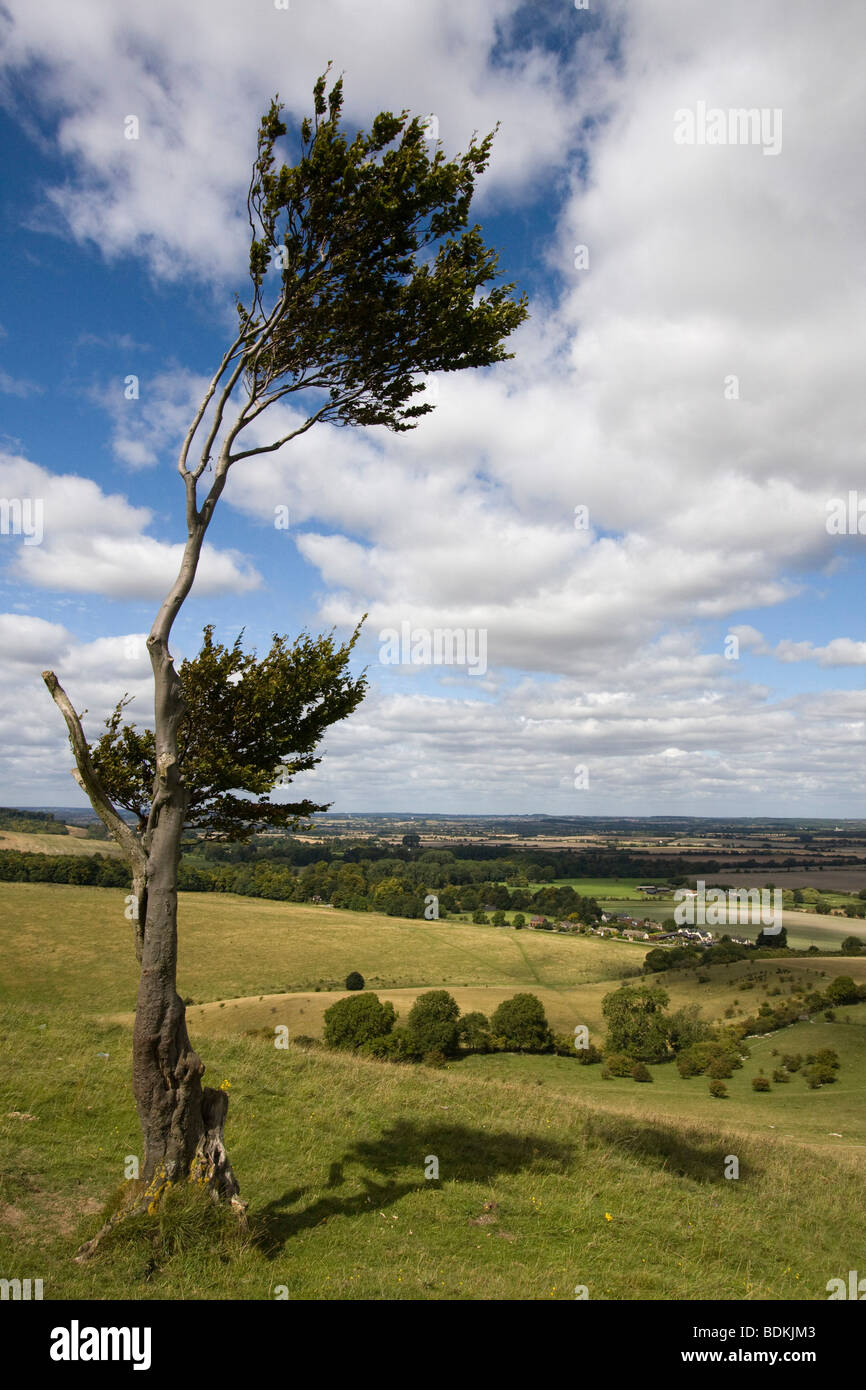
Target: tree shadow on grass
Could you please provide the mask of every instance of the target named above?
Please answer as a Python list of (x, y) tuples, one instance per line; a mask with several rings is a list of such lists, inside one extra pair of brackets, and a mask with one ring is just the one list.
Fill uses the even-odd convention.
[(657, 1171), (666, 1171), (677, 1177), (684, 1177), (699, 1183), (725, 1183), (726, 1160), (732, 1153), (738, 1158), (740, 1182), (751, 1175), (751, 1166), (737, 1150), (740, 1146), (732, 1140), (700, 1143), (690, 1139), (687, 1133), (675, 1127), (649, 1121), (592, 1116), (587, 1118), (585, 1130), (587, 1142), (601, 1148), (609, 1146)]
[[(305, 1208), (290, 1210), (311, 1189), (298, 1187), (277, 1197), (256, 1213), (254, 1241), (266, 1258), (274, 1258), (288, 1240), (334, 1216), (374, 1215), (410, 1194), (440, 1185), (425, 1177), (425, 1165), (430, 1157), (438, 1159), (440, 1182), (490, 1183), (499, 1176), (532, 1169), (537, 1172), (567, 1172), (574, 1159), (574, 1145), (535, 1134), (518, 1135), (508, 1131), (490, 1132), (465, 1126), (397, 1120), (376, 1139), (358, 1141), (330, 1166), (326, 1187), (328, 1195), (322, 1195)], [(345, 1167), (359, 1164), (364, 1170), (358, 1176), (364, 1190), (349, 1196), (339, 1196), (336, 1191), (346, 1180)], [(417, 1176), (406, 1181), (406, 1170), (417, 1172)]]

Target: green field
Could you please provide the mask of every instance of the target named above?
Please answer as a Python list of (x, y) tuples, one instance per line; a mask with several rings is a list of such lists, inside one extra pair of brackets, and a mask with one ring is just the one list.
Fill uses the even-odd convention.
[[(396, 919), (214, 895), (182, 895), (179, 988), (198, 1002), (188, 1008), (191, 1037), (200, 1043), (210, 1082), (231, 1088), (227, 1141), (251, 1214), (247, 1233), (222, 1227), (215, 1212), (182, 1193), (180, 1211), (143, 1220), (81, 1267), (70, 1259), (79, 1242), (99, 1227), (101, 1206), (141, 1143), (129, 1083), (132, 1008), (137, 974), (121, 891), (104, 889), (0, 883), (0, 946), (3, 962), (0, 1013), (0, 1266), (5, 1277), (43, 1276), (46, 1298), (271, 1298), (281, 1284), (293, 1299), (572, 1299), (579, 1284), (595, 1299), (826, 1299), (826, 1281), (862, 1264), (863, 1167), (866, 1012), (853, 1008), (750, 1043), (752, 1056), (728, 1084), (730, 1100), (713, 1101), (702, 1076), (684, 1082), (673, 1067), (653, 1067), (653, 1084), (601, 1080), (601, 1069), (558, 1057), (470, 1056), (441, 1069), (380, 1063), (321, 1050), (278, 1049), (262, 1031), (287, 1020), (291, 1032), (317, 1034), (328, 993), (349, 969), (358, 969), (404, 1012), (420, 989), (447, 984), (465, 1008), (487, 1008), (520, 989), (540, 994), (555, 1026), (600, 1025), (600, 999), (642, 961), (642, 948), (591, 938)], [(811, 986), (843, 972), (862, 978), (866, 961), (818, 959), (713, 967), (704, 985), (690, 972), (665, 979), (674, 1003), (693, 997), (714, 1018), (737, 996), (748, 1011), (797, 973)], [(760, 1096), (749, 1085), (759, 1065), (770, 1073), (772, 1049), (805, 1051), (818, 1037), (838, 1049), (843, 1063), (837, 1084), (811, 1093), (799, 1077)], [(738, 1181), (723, 1177), (730, 1153), (741, 1161)], [(439, 1160), (439, 1180), (424, 1177), (429, 1157)]]

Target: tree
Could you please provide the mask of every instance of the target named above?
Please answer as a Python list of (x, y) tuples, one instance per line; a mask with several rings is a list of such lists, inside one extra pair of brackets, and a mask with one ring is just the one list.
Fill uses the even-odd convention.
[(427, 991), (418, 996), (407, 1018), (407, 1032), (409, 1042), (413, 1050), (424, 1055), (435, 1051), (447, 1056), (457, 1052), (459, 1006), (451, 994), (444, 990)]
[(532, 1051), (547, 1051), (552, 1044), (553, 1036), (546, 1017), (543, 1005), (537, 997), (528, 993), (521, 993), (503, 1001), (493, 1013), (490, 1023), (492, 1035), (504, 1039), (507, 1050)]
[(628, 1053), (634, 1060), (659, 1061), (667, 1057), (670, 1020), (664, 1011), (669, 1001), (669, 993), (659, 986), (642, 985), (638, 987), (624, 986), (605, 996), (602, 1002), (602, 1012), (607, 1024), (605, 1051)]
[(359, 972), (353, 971), (346, 977), (345, 984), (345, 988), (350, 991), (358, 991), (363, 990), (365, 982), (363, 977)]
[[(276, 146), (287, 130), (276, 98), (261, 121), (247, 204), (251, 233), (248, 298), (236, 300), (238, 326), (190, 422), (176, 465), (184, 488), (186, 537), (179, 571), (156, 616), (147, 640), (154, 681), (153, 779), (144, 828), (128, 826), (99, 774), (76, 710), (52, 671), (42, 675), (67, 724), (79, 779), (94, 809), (127, 856), (139, 904), (141, 968), (133, 1043), (133, 1088), (144, 1139), (145, 1194), (130, 1211), (157, 1200), (165, 1186), (195, 1173), (215, 1194), (241, 1203), (224, 1142), (226, 1092), (202, 1087), (203, 1064), (191, 1047), (177, 985), (177, 882), (181, 840), (190, 810), (191, 789), (181, 757), (181, 730), (190, 696), (169, 652), (172, 628), (195, 580), (204, 540), (231, 469), (287, 445), (318, 423), (409, 430), (434, 407), (412, 402), (424, 388), (422, 374), (484, 366), (507, 359), (503, 340), (527, 317), (526, 299), (512, 299), (513, 285), (497, 285), (497, 256), (467, 219), (477, 178), (488, 165), (493, 135), (471, 141), (466, 153), (448, 161), (419, 118), (382, 111), (369, 130), (348, 138), (341, 127), (342, 81), (337, 79), (326, 94), (327, 71), (314, 85), (314, 114), (301, 123), (298, 161), (276, 167)], [(296, 407), (293, 419), (278, 437), (262, 440), (263, 414), (278, 402)], [(218, 776), (215, 815), (227, 814), (235, 830), (249, 822)], [(207, 708), (207, 718), (221, 722), (221, 708)], [(260, 804), (248, 815), (260, 822)]]
[(461, 1016), (458, 1022), (458, 1040), (471, 1050), (487, 1052), (490, 1046), (490, 1024), (488, 1018), (479, 1011), (473, 1011)]
[(756, 940), (756, 947), (787, 948), (787, 930), (783, 925), (778, 932), (774, 931), (769, 932), (762, 929)]
[(859, 938), (853, 935), (845, 938), (841, 944), (840, 949), (840, 953), (846, 955), (858, 955), (862, 953), (864, 945), (863, 941)]
[(396, 1016), (393, 1004), (389, 1001), (381, 1002), (375, 993), (356, 993), (335, 1002), (324, 1012), (324, 1039), (328, 1046), (343, 1049), (355, 1049), (367, 1042), (391, 1033)]
[(825, 992), (826, 1000), (832, 1004), (837, 1005), (850, 1004), (858, 1002), (860, 998), (860, 990), (852, 977), (841, 975), (834, 978), (828, 985)]
[(403, 846), (408, 849), (416, 849), (420, 847), (421, 843), (421, 836), (416, 832), (411, 832), (404, 835), (401, 842)]

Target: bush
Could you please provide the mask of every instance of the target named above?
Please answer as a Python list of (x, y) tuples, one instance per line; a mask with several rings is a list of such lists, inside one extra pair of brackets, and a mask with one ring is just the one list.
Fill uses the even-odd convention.
[(578, 1061), (582, 1065), (589, 1065), (598, 1063), (603, 1060), (603, 1052), (591, 1042), (588, 1047), (584, 1049), (575, 1049)]
[(828, 1066), (835, 1070), (839, 1069), (840, 1063), (838, 1053), (833, 1048), (821, 1048), (814, 1055), (814, 1059), (815, 1063)]
[(345, 988), (350, 991), (356, 991), (363, 990), (365, 982), (363, 977), (359, 972), (353, 971), (346, 977), (345, 984)]
[(507, 1049), (532, 1052), (549, 1051), (552, 1045), (552, 1035), (541, 1001), (533, 994), (523, 993), (503, 1001), (497, 1008), (491, 1018), (491, 1030), (505, 1039)]
[(490, 1050), (490, 1022), (482, 1012), (474, 1011), (461, 1016), (458, 1021), (457, 1030), (457, 1036), (459, 1041), (472, 1050), (486, 1052)]
[(445, 1056), (454, 1054), (457, 1050), (459, 1006), (451, 994), (444, 990), (435, 990), (419, 995), (409, 1013), (407, 1021), (407, 1031), (409, 1042), (413, 1049), (422, 1055), (435, 1051), (440, 1052)]
[(790, 1073), (796, 1073), (803, 1065), (803, 1056), (799, 1054), (782, 1054), (782, 1066)]
[(803, 1075), (810, 1089), (816, 1089), (823, 1085), (831, 1084), (836, 1081), (835, 1071), (832, 1065), (817, 1061), (803, 1068)]
[(767, 1092), (771, 1090), (770, 1081), (765, 1076), (756, 1076), (752, 1081), (752, 1089), (757, 1092)]
[(624, 1077), (631, 1076), (636, 1060), (624, 1053), (605, 1053), (606, 1068), (612, 1077)]
[(676, 1064), (681, 1076), (685, 1079), (704, 1073), (705, 1065), (692, 1050), (688, 1050), (679, 1054), (676, 1059)]
[(826, 999), (829, 1004), (834, 1005), (849, 1004), (858, 1002), (861, 996), (857, 985), (851, 977), (839, 975), (826, 988)]
[(397, 1062), (413, 1062), (419, 1060), (419, 1054), (414, 1052), (408, 1040), (405, 1030), (401, 1029), (369, 1040), (360, 1047), (359, 1052), (363, 1055), (382, 1060)]
[(447, 1060), (445, 1054), (439, 1049), (431, 1049), (424, 1055), (423, 1060), (424, 1064), (431, 1067), (441, 1068), (445, 1066)]
[(728, 1093), (727, 1088), (723, 1081), (719, 1079), (710, 1080), (709, 1087), (709, 1091), (710, 1095), (716, 1098), (728, 1098)]
[(706, 1069), (707, 1076), (713, 1079), (726, 1079), (732, 1077), (734, 1068), (730, 1057), (724, 1054), (720, 1054), (712, 1058)]
[[(306, 1050), (307, 1049), (316, 1048), (321, 1046), (321, 1039), (316, 1038), (309, 1035), (296, 1035), (290, 1040), (294, 1045)], [(266, 1029), (265, 1031), (268, 1036), (272, 1036), (270, 1030)]]
[(525, 916), (522, 912), (518, 912), (513, 916), (512, 924), (515, 928), (520, 929), (525, 927)]
[(785, 1070), (781, 1068), (776, 1068), (772, 1074), (772, 1079), (774, 1083), (788, 1083), (790, 1080), (790, 1074)]
[(632, 1079), (637, 1082), (652, 1082), (652, 1077), (650, 1071), (643, 1062), (637, 1062), (632, 1069), (631, 1074)]
[(396, 1015), (393, 1005), (389, 1002), (382, 1003), (375, 993), (356, 994), (338, 1001), (329, 1007), (324, 1013), (324, 1038), (328, 1046), (344, 1049), (357, 1049), (370, 1040), (384, 1036), (392, 1031)]

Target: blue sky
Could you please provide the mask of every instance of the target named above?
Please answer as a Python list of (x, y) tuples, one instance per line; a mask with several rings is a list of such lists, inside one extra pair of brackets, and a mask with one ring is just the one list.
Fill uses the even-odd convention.
[[(438, 408), (410, 435), (318, 428), (282, 450), (236, 469), (208, 536), (211, 549), (174, 632), (177, 654), (192, 654), (204, 622), (261, 648), (274, 631), (349, 630), (362, 612), (370, 613), (358, 655), (372, 682), (362, 709), (327, 736), (321, 768), (294, 787), (341, 810), (592, 814), (859, 815), (864, 722), (863, 536), (827, 534), (827, 504), (864, 485), (862, 92), (855, 57), (865, 27), (862, 6), (841, 1), (825, 14), (804, 3), (714, 6), (677, 0), (599, 5), (588, 13), (565, 4), (378, 2), (375, 41), (368, 8), (342, 0), (292, 0), (290, 12), (228, 0), (181, 7), (82, 0), (73, 23), (65, 5), (6, 0), (0, 80), (2, 295), (0, 302), (0, 498), (42, 502), (45, 536), (29, 546), (10, 524), (0, 536), (0, 712), (3, 801), (25, 804), (78, 803), (62, 726), (38, 673), (53, 666), (94, 734), (117, 697), (130, 690), (139, 721), (151, 717), (144, 635), (171, 580), (184, 527), (175, 461), (180, 434), (233, 329), (232, 293), (244, 290), (246, 184), (258, 117), (278, 89), (293, 121), (307, 113), (312, 82), (330, 58), (344, 75), (347, 123), (365, 125), (384, 107), (435, 115), (447, 154), (500, 122), (493, 158), (474, 208), (506, 276), (529, 294), (531, 318), (512, 338), (513, 362), (437, 381)], [(781, 112), (778, 153), (750, 141), (686, 147), (674, 141), (675, 112), (709, 108)], [(484, 642), (484, 665), (383, 665), (381, 633), (407, 623), (413, 633), (456, 629)], [(122, 138), (129, 112), (141, 121), (138, 141)], [(127, 375), (139, 377), (140, 399), (123, 399)], [(275, 507), (288, 507), (289, 530), (274, 528)]]

